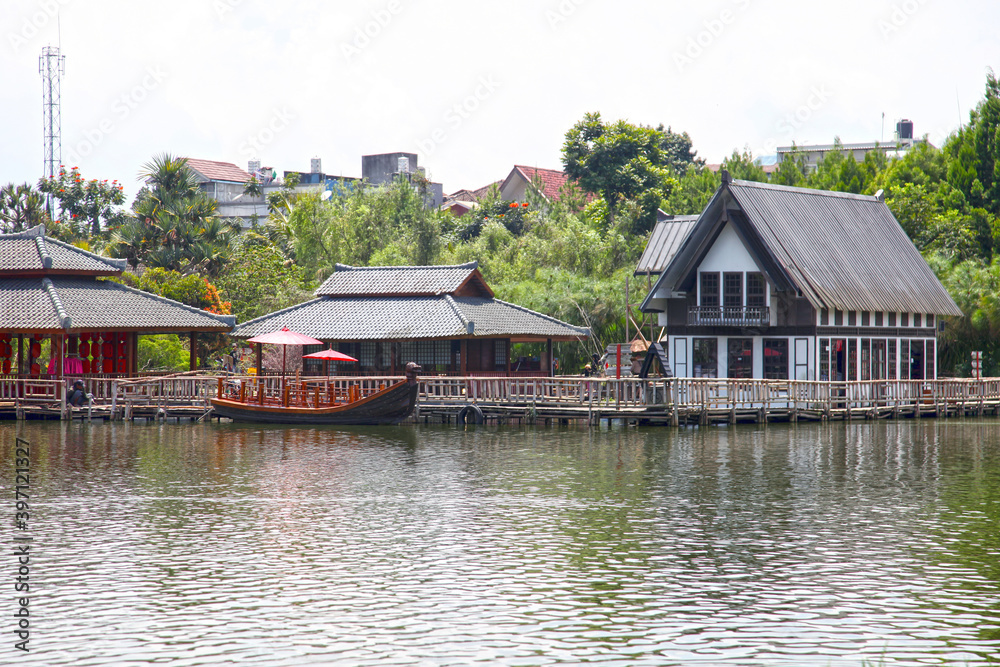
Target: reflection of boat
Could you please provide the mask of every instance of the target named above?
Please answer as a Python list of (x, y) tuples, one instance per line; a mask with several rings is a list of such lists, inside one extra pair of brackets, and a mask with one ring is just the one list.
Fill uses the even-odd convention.
[(411, 362), (406, 369), (406, 379), (380, 389), (363, 397), (359, 391), (348, 391), (346, 396), (336, 396), (316, 390), (302, 393), (293, 401), (288, 390), (284, 391), (284, 398), (280, 401), (270, 401), (265, 398), (246, 396), (242, 389), (211, 400), (215, 414), (237, 421), (310, 425), (324, 424), (343, 425), (362, 425), (395, 424), (410, 416), (415, 406), (418, 390), (416, 373), (421, 368)]

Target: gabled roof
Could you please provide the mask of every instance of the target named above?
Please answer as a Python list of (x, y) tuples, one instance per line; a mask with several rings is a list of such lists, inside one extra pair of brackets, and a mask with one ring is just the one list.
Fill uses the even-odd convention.
[(201, 177), (199, 181), (218, 181), (245, 184), (250, 178), (249, 173), (232, 163), (191, 158), (186, 158), (187, 167)]
[(231, 335), (246, 338), (277, 330), (284, 326), (317, 339), (335, 341), (366, 340), (407, 340), (485, 337), (508, 337), (520, 341), (543, 340), (547, 338), (573, 340), (588, 337), (589, 331), (515, 305), (487, 297), (455, 297), (445, 294), (436, 296), (341, 297), (337, 298), (322, 297), (239, 324)]
[(911, 312), (958, 316), (962, 314), (882, 200), (873, 196), (815, 190), (736, 180), (729, 182), (724, 175), (724, 181), (643, 304), (645, 310), (656, 291), (687, 291), (693, 288), (696, 269), (726, 223), (730, 222), (771, 284), (780, 290), (797, 289), (815, 308), (854, 311)]
[(228, 332), (235, 323), (235, 317), (214, 314), (110, 281), (84, 277), (51, 277), (0, 278), (0, 330), (63, 333), (71, 331), (102, 329), (119, 331), (170, 332), (204, 331)]
[(0, 275), (27, 274), (41, 274), (52, 275), (59, 274), (118, 275), (126, 268), (127, 260), (109, 259), (45, 236), (45, 225), (39, 225), (26, 231), (10, 234), (0, 234)]
[(699, 217), (695, 215), (686, 215), (682, 216), (671, 216), (666, 220), (657, 222), (652, 232), (633, 275), (659, 275), (669, 263), (693, 228)]
[(478, 261), (460, 265), (376, 267), (354, 267), (336, 263), (334, 272), (315, 292), (316, 296), (343, 297), (370, 296), (433, 296), (441, 294), (487, 296), (493, 295), (478, 269)]
[(563, 171), (548, 169), (543, 169), (521, 165), (516, 165), (500, 186), (503, 190), (513, 178), (520, 178), (533, 186), (537, 177), (541, 184), (541, 194), (547, 201), (557, 201), (560, 197), (560, 189), (569, 179), (568, 175)]

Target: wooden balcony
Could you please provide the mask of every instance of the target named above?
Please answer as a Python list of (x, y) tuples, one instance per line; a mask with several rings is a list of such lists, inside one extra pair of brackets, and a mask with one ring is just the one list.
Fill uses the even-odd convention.
[(751, 327), (765, 327), (770, 326), (770, 313), (768, 307), (711, 307), (694, 306), (689, 308), (688, 325)]

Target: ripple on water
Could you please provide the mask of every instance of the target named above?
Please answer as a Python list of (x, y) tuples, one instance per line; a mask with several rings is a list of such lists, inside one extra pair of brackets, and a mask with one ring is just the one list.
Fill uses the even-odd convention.
[(218, 664), (487, 665), (603, 664), (612, 665), (717, 664), (985, 664), (1000, 658), (997, 571), (979, 561), (999, 531), (1000, 424), (969, 421), (976, 438), (943, 422), (650, 431), (389, 429), (246, 429), (209, 425), (152, 427), (109, 425), (28, 428), (36, 453), (32, 611), (39, 624), (33, 652), (17, 659), (24, 665)]

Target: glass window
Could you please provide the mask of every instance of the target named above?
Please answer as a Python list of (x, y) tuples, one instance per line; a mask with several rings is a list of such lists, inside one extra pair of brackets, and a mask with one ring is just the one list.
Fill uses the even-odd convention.
[(871, 380), (871, 341), (868, 339), (861, 339), (861, 380)]
[(857, 326), (857, 311), (848, 311), (848, 326)]
[(824, 325), (824, 326), (829, 324), (829, 309), (822, 309), (820, 317), (820, 325)]
[(887, 341), (887, 377), (891, 380), (896, 380), (897, 362), (897, 358), (896, 354), (897, 342), (894, 338)]
[(834, 310), (834, 322), (835, 326), (843, 326), (843, 311), (839, 310)]
[(888, 326), (891, 327), (895, 327), (896, 325), (896, 313), (892, 312), (894, 313), (888, 313)]
[(886, 378), (886, 340), (872, 340), (871, 345), (872, 353), (872, 379), (877, 380), (881, 380)]
[(727, 272), (723, 274), (724, 286), (724, 307), (729, 308), (743, 308), (743, 274), (736, 272)]
[(921, 314), (917, 313), (916, 312), (913, 316), (913, 326), (916, 327), (920, 327), (922, 326), (921, 321)]
[(932, 314), (927, 314), (925, 319), (927, 328), (928, 327), (933, 327), (934, 325), (934, 315)]
[(749, 338), (728, 338), (728, 378), (753, 378), (753, 360), (752, 355), (753, 343), (753, 339)]
[(826, 381), (830, 380), (830, 358), (831, 350), (830, 339), (824, 339), (819, 340), (819, 379), (822, 381)]
[(748, 308), (764, 308), (766, 304), (766, 295), (765, 288), (766, 284), (762, 273), (758, 272), (747, 272), (746, 277), (747, 284), (746, 287), (747, 295), (746, 304)]
[(910, 340), (910, 379), (917, 380), (924, 379), (924, 341), (920, 340)]
[(907, 313), (902, 313), (900, 317), (900, 325), (901, 327), (905, 327), (909, 326), (909, 314)]
[(494, 339), (494, 356), (495, 370), (505, 372), (509, 356), (508, 351), (508, 341), (505, 339)]
[(909, 347), (909, 341), (904, 339), (900, 341), (900, 354), (899, 356), (900, 360), (899, 369), (900, 379), (905, 380), (910, 379), (909, 368), (909, 356), (910, 352)]
[(788, 372), (789, 360), (787, 339), (763, 339), (763, 370), (765, 379), (788, 379), (789, 375)]
[(882, 312), (876, 312), (875, 315), (875, 320), (874, 325), (877, 327), (882, 327), (884, 321)]
[(857, 339), (848, 339), (847, 344), (848, 349), (847, 362), (847, 381), (857, 381), (858, 377), (858, 367), (857, 363), (858, 347), (858, 343)]
[(706, 378), (718, 378), (718, 339), (714, 338), (693, 338), (693, 376), (697, 378), (701, 377)]
[(719, 274), (711, 272), (704, 272), (700, 274), (700, 297), (701, 301), (700, 306), (707, 308), (718, 308), (720, 304), (719, 291)]
[(870, 326), (870, 311), (862, 311), (861, 316), (861, 326)]
[(926, 370), (925, 375), (925, 379), (935, 379), (935, 340), (927, 340), (925, 346), (925, 366)]

